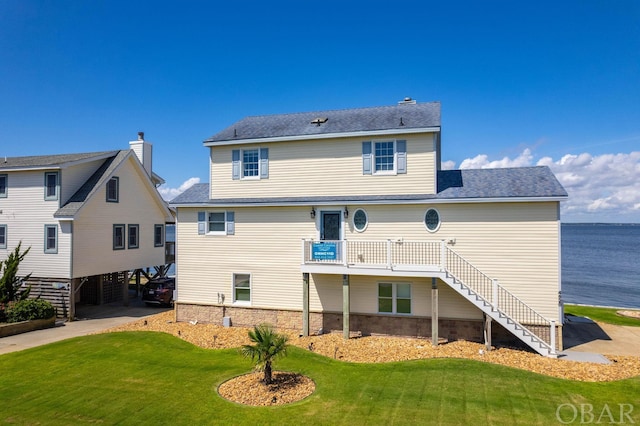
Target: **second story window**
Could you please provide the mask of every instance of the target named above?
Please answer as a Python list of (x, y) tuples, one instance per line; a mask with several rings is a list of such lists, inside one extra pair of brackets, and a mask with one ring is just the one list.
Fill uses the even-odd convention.
[(119, 177), (113, 177), (107, 182), (106, 191), (106, 202), (119, 202)]
[(203, 235), (235, 235), (235, 213), (232, 211), (218, 211), (208, 212), (202, 211), (198, 213), (198, 234)]
[(159, 247), (164, 246), (164, 225), (160, 224), (156, 224), (155, 226), (154, 224), (154, 247)]
[(113, 250), (121, 250), (125, 248), (125, 225), (121, 224), (113, 224)]
[(138, 248), (139, 246), (139, 225), (135, 224), (132, 224), (128, 225), (128, 247), (129, 249)]
[(375, 172), (384, 172), (388, 171), (391, 172), (395, 171), (395, 153), (394, 146), (395, 144), (392, 140), (387, 142), (375, 142), (375, 151), (374, 155), (375, 161)]
[(367, 141), (362, 143), (363, 175), (386, 175), (407, 174), (407, 145), (406, 140), (389, 140), (387, 141)]
[(57, 253), (58, 249), (57, 242), (57, 225), (45, 225), (45, 246), (44, 253)]
[(232, 153), (232, 180), (251, 179), (267, 179), (269, 176), (269, 152), (268, 148), (254, 148), (256, 149), (233, 150)]
[(58, 200), (58, 176), (59, 176), (57, 172), (46, 172), (45, 175), (45, 200)]
[(258, 177), (259, 165), (259, 149), (253, 149), (251, 150), (244, 150), (242, 163), (243, 169), (243, 177)]
[(6, 174), (0, 174), (0, 198), (5, 198), (7, 197), (8, 179), (8, 175)]

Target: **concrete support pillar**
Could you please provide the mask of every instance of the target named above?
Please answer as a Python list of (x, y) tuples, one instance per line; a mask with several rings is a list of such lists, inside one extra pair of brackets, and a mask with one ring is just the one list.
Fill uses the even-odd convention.
[(303, 336), (309, 336), (309, 273), (303, 273), (303, 293), (302, 297), (303, 301), (302, 314), (302, 332)]
[(439, 314), (438, 291), (437, 282), (437, 278), (432, 277), (432, 315), (431, 322), (432, 328), (431, 332), (432, 336), (432, 345), (437, 347), (439, 339), (438, 331), (439, 327), (439, 322), (438, 318)]
[(343, 335), (344, 339), (349, 339), (350, 335), (349, 312), (350, 314), (350, 294), (349, 279), (349, 275), (343, 275), (343, 285), (342, 283), (343, 291)]

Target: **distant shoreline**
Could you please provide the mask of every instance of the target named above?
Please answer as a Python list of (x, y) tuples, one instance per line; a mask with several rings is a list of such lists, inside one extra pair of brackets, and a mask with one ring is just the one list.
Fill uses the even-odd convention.
[(571, 303), (567, 302), (562, 305), (568, 305), (585, 307), (602, 308), (610, 309), (623, 310), (640, 310), (640, 308), (619, 307), (613, 306), (596, 305), (586, 304)]

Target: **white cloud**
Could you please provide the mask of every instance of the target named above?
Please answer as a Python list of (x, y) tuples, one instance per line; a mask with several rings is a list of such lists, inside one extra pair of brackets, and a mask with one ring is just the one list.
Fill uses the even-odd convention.
[[(484, 154), (462, 161), (459, 169), (514, 167), (540, 165), (549, 166), (569, 194), (569, 199), (561, 204), (562, 221), (601, 222), (640, 222), (640, 152), (595, 155), (585, 153), (574, 155), (567, 154), (557, 160), (550, 157), (541, 157), (534, 165), (534, 157), (528, 148), (515, 158), (505, 157), (499, 160), (491, 160)], [(449, 170), (455, 168), (455, 162), (448, 161), (442, 163)]]
[(166, 200), (171, 200), (195, 184), (200, 183), (200, 178), (196, 177), (193, 177), (188, 179), (177, 188), (172, 188), (165, 185), (161, 185), (158, 189), (158, 191), (162, 197)]
[(517, 167), (530, 166), (532, 161), (533, 157), (529, 148), (526, 148), (519, 156), (514, 159), (512, 159), (505, 157), (500, 160), (489, 161), (487, 154), (482, 154), (470, 159), (464, 159), (460, 165), (460, 169), (469, 169), (500, 168)]

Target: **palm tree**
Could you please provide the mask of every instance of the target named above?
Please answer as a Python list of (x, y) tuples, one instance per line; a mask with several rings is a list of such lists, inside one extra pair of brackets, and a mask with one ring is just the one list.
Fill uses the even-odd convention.
[(275, 358), (286, 355), (288, 336), (276, 333), (269, 324), (260, 324), (248, 333), (249, 339), (256, 345), (243, 345), (241, 352), (245, 357), (249, 357), (256, 362), (256, 369), (259, 371), (264, 371), (264, 376), (263, 381), (266, 385), (272, 383), (272, 362)]

